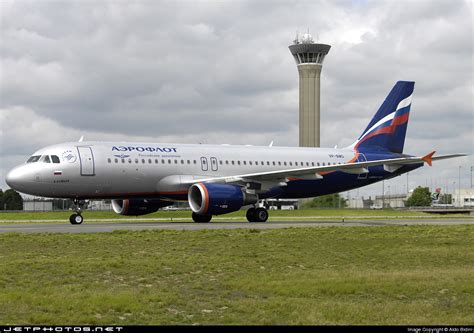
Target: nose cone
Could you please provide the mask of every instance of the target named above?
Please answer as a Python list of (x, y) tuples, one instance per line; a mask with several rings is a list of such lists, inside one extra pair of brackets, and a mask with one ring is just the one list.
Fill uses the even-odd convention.
[(12, 169), (7, 175), (5, 180), (8, 186), (16, 190), (21, 190), (21, 189), (24, 184), (26, 180), (24, 169), (23, 171), (21, 167), (17, 167), (13, 169)]

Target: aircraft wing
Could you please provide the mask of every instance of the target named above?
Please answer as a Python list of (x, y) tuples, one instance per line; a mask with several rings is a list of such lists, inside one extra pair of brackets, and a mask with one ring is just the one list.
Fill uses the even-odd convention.
[(200, 182), (225, 183), (240, 183), (245, 184), (251, 182), (262, 183), (266, 182), (272, 184), (279, 183), (284, 186), (288, 181), (295, 180), (322, 179), (324, 175), (335, 171), (339, 171), (354, 174), (368, 173), (368, 167), (383, 165), (386, 171), (393, 172), (404, 165), (413, 164), (426, 163), (431, 166), (432, 161), (452, 158), (466, 156), (465, 154), (458, 154), (444, 155), (433, 157), (434, 151), (429, 154), (419, 157), (406, 157), (360, 162), (354, 162), (337, 164), (326, 166), (311, 167), (263, 172), (229, 176), (206, 178), (190, 180), (189, 184)]

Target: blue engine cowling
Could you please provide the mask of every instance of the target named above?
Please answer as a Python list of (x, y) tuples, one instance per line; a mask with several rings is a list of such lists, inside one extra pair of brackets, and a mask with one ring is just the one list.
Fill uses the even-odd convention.
[(189, 204), (193, 212), (202, 215), (217, 215), (224, 214), (239, 210), (243, 206), (255, 203), (259, 200), (256, 195), (246, 193), (241, 186), (224, 184), (204, 183), (198, 183), (193, 185), (189, 188), (188, 195)]
[(122, 200), (112, 200), (112, 207), (115, 213), (122, 215), (129, 216), (138, 216), (147, 214), (155, 212), (160, 208), (172, 205), (174, 203), (155, 199), (124, 199)]

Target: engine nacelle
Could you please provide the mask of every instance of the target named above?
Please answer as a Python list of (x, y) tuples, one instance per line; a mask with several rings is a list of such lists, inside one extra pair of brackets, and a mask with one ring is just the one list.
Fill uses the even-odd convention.
[(258, 199), (257, 195), (249, 194), (243, 191), (242, 187), (235, 185), (207, 183), (198, 183), (191, 186), (188, 191), (188, 198), (189, 204), (193, 212), (202, 215), (217, 215), (224, 214), (239, 210), (243, 206), (256, 203)]
[(122, 200), (112, 200), (112, 207), (115, 213), (122, 215), (129, 216), (138, 216), (147, 214), (155, 212), (160, 208), (172, 205), (174, 203), (155, 199), (124, 199)]

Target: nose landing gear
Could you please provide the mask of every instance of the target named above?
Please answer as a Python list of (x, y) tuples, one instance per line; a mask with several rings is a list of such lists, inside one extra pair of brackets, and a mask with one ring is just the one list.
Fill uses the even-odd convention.
[(81, 214), (84, 208), (87, 204), (88, 203), (84, 200), (73, 199), (75, 200), (73, 200), (75, 211), (76, 213), (71, 215), (69, 218), (70, 223), (74, 225), (82, 224), (84, 220)]

